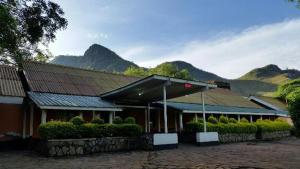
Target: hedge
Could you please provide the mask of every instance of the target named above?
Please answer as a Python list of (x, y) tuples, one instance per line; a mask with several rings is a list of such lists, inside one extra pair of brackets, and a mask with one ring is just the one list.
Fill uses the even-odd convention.
[(53, 121), (45, 124), (40, 125), (39, 128), (39, 133), (42, 139), (64, 139), (83, 138), (87, 138), (114, 137), (123, 136), (128, 137), (132, 137), (141, 135), (143, 131), (142, 127), (136, 124), (105, 124), (87, 123), (80, 125), (74, 125), (74, 124), (70, 122)]
[(273, 132), (284, 131), (288, 131), (292, 129), (292, 126), (287, 123), (288, 122), (278, 120), (274, 121), (266, 120), (259, 120), (255, 123), (258, 129), (258, 131), (259, 135), (260, 133)]
[[(229, 124), (219, 123), (215, 124), (208, 122), (207, 125), (207, 131), (212, 132), (218, 132), (219, 134), (234, 133), (255, 133), (257, 132), (257, 128), (255, 124), (249, 123), (227, 123)], [(203, 132), (203, 123), (192, 122), (188, 122), (186, 126), (186, 132)]]

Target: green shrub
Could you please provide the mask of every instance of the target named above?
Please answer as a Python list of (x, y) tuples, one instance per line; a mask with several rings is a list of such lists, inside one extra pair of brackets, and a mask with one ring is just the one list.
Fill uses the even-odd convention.
[(221, 115), (219, 118), (219, 122), (226, 124), (230, 121), (229, 120), (228, 117)]
[(121, 117), (117, 116), (116, 116), (113, 121), (113, 124), (122, 124), (123, 123), (123, 119)]
[(242, 123), (249, 123), (249, 121), (244, 117), (239, 121)]
[(76, 116), (72, 118), (71, 117), (70, 122), (73, 123), (75, 125), (81, 125), (85, 122), (83, 118), (79, 116)]
[(254, 124), (257, 126), (258, 130), (258, 135), (262, 134), (263, 133), (269, 132), (286, 131), (290, 131), (292, 129), (292, 125), (291, 127), (287, 122), (279, 121), (261, 120), (263, 121), (258, 121)]
[(104, 124), (105, 123), (103, 119), (99, 118), (94, 118), (91, 122), (91, 123), (98, 124)]
[[(256, 133), (257, 129), (256, 125), (251, 123), (230, 123), (226, 124), (222, 123), (215, 124), (211, 123), (207, 123), (207, 131), (210, 132), (218, 132), (219, 134), (234, 133), (238, 133), (236, 134), (243, 133)], [(186, 132), (203, 132), (203, 123), (189, 122), (186, 126)]]
[(120, 136), (131, 137), (140, 136), (143, 132), (143, 131), (142, 127), (136, 124), (118, 124), (120, 125), (116, 125), (116, 131), (115, 136)]
[(39, 127), (38, 131), (41, 138), (44, 139), (59, 139), (76, 138), (80, 138), (80, 134), (78, 130), (76, 129), (75, 125), (70, 122), (51, 121), (45, 124), (41, 124)]
[(203, 123), (204, 122), (203, 119), (203, 118), (196, 117), (198, 118), (194, 117), (191, 122), (196, 122)]
[(203, 130), (203, 123), (200, 123), (192, 121), (190, 123), (189, 121), (186, 125), (185, 130), (187, 132), (202, 132)]
[(217, 118), (212, 115), (210, 117), (209, 115), (208, 122), (215, 124), (219, 123), (218, 122)]
[(237, 123), (238, 121), (234, 118), (229, 118), (228, 121), (230, 123)]
[(127, 117), (126, 119), (125, 117), (124, 123), (127, 124), (136, 124), (136, 121), (134, 117)]

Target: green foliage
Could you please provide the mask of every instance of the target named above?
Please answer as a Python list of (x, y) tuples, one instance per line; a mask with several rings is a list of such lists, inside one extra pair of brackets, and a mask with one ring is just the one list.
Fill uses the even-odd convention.
[(39, 129), (39, 133), (42, 139), (60, 139), (83, 138), (89, 138), (112, 137), (121, 137), (119, 136), (128, 137), (132, 137), (139, 136), (141, 135), (143, 131), (142, 127), (136, 124), (105, 124), (87, 123), (80, 125), (75, 125), (71, 122), (67, 122), (53, 121), (54, 122), (49, 122), (45, 124), (40, 125)]
[(125, 117), (124, 123), (127, 124), (136, 124), (136, 121), (134, 117), (127, 117), (126, 119)]
[[(55, 34), (58, 30), (66, 28), (67, 24), (67, 20), (63, 17), (64, 13), (59, 5), (49, 0), (5, 0), (0, 2), (0, 63), (9, 64), (15, 64), (21, 67), (22, 62), (25, 60), (32, 59), (32, 56), (36, 53), (42, 53), (42, 51), (37, 47), (42, 44), (42, 45), (47, 46), (47, 44), (55, 39)], [(41, 58), (42, 54), (37, 56)]]
[(158, 67), (148, 69), (136, 67), (134, 66), (129, 67), (124, 73), (126, 75), (137, 76), (141, 77), (142, 76), (147, 76), (156, 74), (159, 75), (165, 76), (178, 78), (183, 79), (191, 80), (192, 78), (188, 70), (184, 69), (180, 70), (174, 64), (170, 63), (164, 63), (157, 66)]
[(208, 122), (215, 124), (219, 123), (218, 122), (217, 118), (212, 115), (210, 117), (209, 115)]
[(121, 117), (117, 116), (113, 119), (113, 124), (122, 124), (123, 123), (123, 119)]
[(148, 73), (146, 69), (144, 68), (133, 66), (128, 67), (125, 71), (124, 74), (130, 76), (134, 76), (141, 77), (148, 76)]
[(229, 121), (228, 117), (221, 115), (219, 118), (219, 122), (222, 123), (227, 124)]
[(279, 97), (283, 100), (284, 100), (288, 101), (289, 111), (295, 127), (297, 131), (296, 132), (296, 133), (300, 133), (300, 79), (296, 79), (291, 81), (280, 86), (279, 87), (277, 92)]
[(99, 118), (94, 118), (91, 122), (91, 123), (98, 124), (104, 124), (105, 123), (103, 119)]
[[(256, 133), (257, 129), (256, 125), (251, 123), (230, 123), (226, 124), (222, 123), (213, 124), (211, 123), (207, 123), (207, 131), (212, 132), (218, 132), (219, 134), (234, 133)], [(203, 132), (203, 123), (189, 122), (186, 127), (186, 132)]]
[(243, 123), (249, 123), (249, 121), (244, 117), (242, 118), (241, 118), (240, 122)]
[(204, 122), (203, 119), (203, 118), (196, 117), (198, 118), (194, 117), (191, 122), (196, 122), (203, 123)]
[(117, 132), (115, 134), (116, 136), (120, 136), (131, 137), (140, 136), (143, 132), (143, 131), (142, 127), (136, 124), (119, 124), (121, 125), (117, 125)]
[(84, 122), (85, 124), (85, 122), (83, 118), (79, 116), (76, 116), (72, 118), (71, 117), (70, 122), (73, 123), (75, 125), (82, 125)]
[(290, 97), (287, 96), (294, 92), (300, 90), (300, 79), (294, 79), (296, 80), (287, 81), (289, 82), (280, 85), (277, 90), (277, 94), (279, 98), (285, 101), (286, 100), (291, 101), (293, 101), (289, 99), (293, 99), (291, 95)]
[(228, 121), (230, 123), (237, 123), (238, 121), (234, 118), (229, 118)]
[(75, 125), (74, 125), (70, 122), (51, 121), (45, 124), (41, 124), (39, 127), (38, 131), (42, 139), (59, 139), (76, 138), (80, 138), (80, 135)]
[(288, 131), (292, 129), (292, 128), (287, 122), (281, 121), (275, 121), (265, 120), (261, 120), (254, 123), (257, 127), (258, 129), (258, 135), (261, 135), (261, 133), (271, 132), (284, 131)]

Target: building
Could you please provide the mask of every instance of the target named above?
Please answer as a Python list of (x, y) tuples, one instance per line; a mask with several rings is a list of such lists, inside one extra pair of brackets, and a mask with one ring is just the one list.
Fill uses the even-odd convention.
[(26, 120), (26, 117), (24, 117), (24, 107), (23, 102), (25, 97), (25, 93), (17, 70), (13, 67), (8, 66), (0, 65), (0, 141), (13, 139), (14, 137), (18, 137), (22, 136), (24, 127), (23, 125)]
[[(20, 109), (20, 113), (15, 118), (24, 117), (19, 120), (15, 120), (13, 124), (18, 130), (22, 132), (23, 137), (38, 137), (38, 126), (43, 123), (53, 120), (68, 120), (77, 115), (81, 115), (87, 122), (96, 117), (100, 117), (110, 124), (115, 116), (125, 117), (132, 116), (136, 118), (137, 123), (144, 127), (146, 132), (161, 133), (176, 133), (184, 129), (185, 124), (194, 118), (203, 117), (203, 112), (207, 113), (206, 118), (211, 114), (217, 116), (224, 115), (238, 119), (242, 117), (248, 118), (250, 122), (260, 118), (273, 118), (281, 116), (287, 117), (287, 112), (273, 109), (269, 109), (253, 102), (231, 91), (230, 88), (219, 88), (214, 84), (196, 81), (191, 81), (161, 76), (155, 75), (144, 78), (133, 77), (98, 71), (75, 68), (51, 64), (32, 62), (24, 62), (23, 69), (20, 73), (27, 96)], [(20, 93), (13, 95), (21, 98), (25, 97), (21, 83), (18, 77)], [(12, 68), (8, 68), (14, 72), (17, 76), (17, 71)], [(8, 125), (6, 122), (2, 124)]]

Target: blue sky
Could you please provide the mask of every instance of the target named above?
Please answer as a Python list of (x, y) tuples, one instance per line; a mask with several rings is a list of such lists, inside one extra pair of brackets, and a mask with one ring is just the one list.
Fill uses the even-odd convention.
[(81, 55), (91, 44), (96, 43), (106, 46), (124, 58), (146, 67), (153, 67), (164, 61), (183, 60), (191, 63), (198, 68), (206, 70), (227, 78), (236, 78), (249, 71), (250, 69), (272, 63), (277, 64), (282, 68), (295, 68), (300, 69), (299, 55), (300, 47), (300, 10), (286, 0), (178, 0), (87, 0), (83, 1), (75, 0), (57, 0), (66, 13), (69, 24), (66, 30), (58, 32), (56, 40), (48, 46), (54, 55), (66, 54)]

